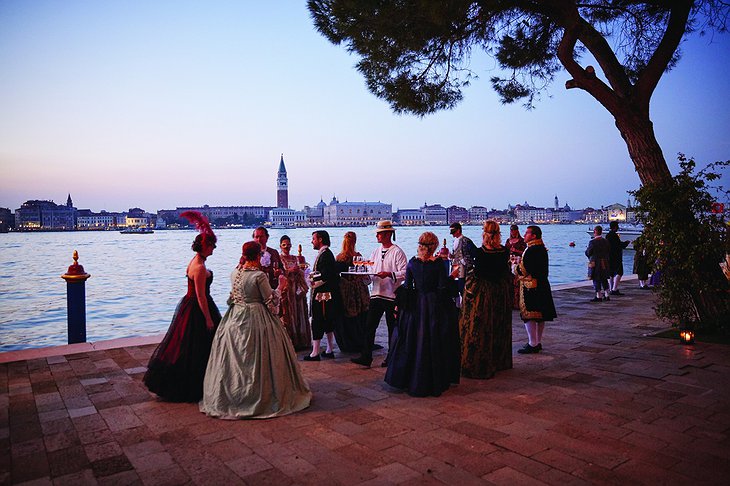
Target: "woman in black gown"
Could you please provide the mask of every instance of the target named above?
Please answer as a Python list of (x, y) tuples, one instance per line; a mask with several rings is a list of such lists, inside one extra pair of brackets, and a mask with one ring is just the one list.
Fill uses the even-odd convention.
[(194, 211), (186, 211), (180, 215), (196, 224), (200, 232), (194, 240), (192, 247), (196, 254), (188, 265), (186, 272), (187, 282), (187, 293), (180, 301), (173, 316), (171, 324), (165, 336), (150, 358), (143, 381), (147, 388), (164, 400), (176, 402), (198, 402), (202, 397), (203, 381), (215, 330), (221, 319), (221, 315), (210, 295), (210, 288), (213, 278), (212, 273), (205, 268), (205, 260), (213, 253), (217, 239), (204, 216)]
[(439, 244), (437, 236), (431, 232), (425, 232), (419, 238), (418, 255), (409, 261), (406, 271), (406, 279), (398, 299), (399, 320), (392, 337), (393, 347), (390, 353), (385, 381), (393, 387), (403, 389), (413, 396), (439, 396), (453, 383), (459, 383), (459, 349), (457, 319), (457, 310), (453, 300), (456, 290), (441, 259), (432, 257)]

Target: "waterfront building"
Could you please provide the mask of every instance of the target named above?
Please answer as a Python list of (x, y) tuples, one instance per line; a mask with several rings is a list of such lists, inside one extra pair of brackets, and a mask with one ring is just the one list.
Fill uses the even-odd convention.
[(272, 227), (285, 228), (305, 225), (307, 220), (306, 213), (303, 211), (298, 211), (288, 208), (274, 208), (269, 211), (268, 221), (271, 222)]
[(69, 195), (66, 205), (62, 206), (55, 203), (51, 200), (29, 200), (22, 204), (15, 212), (15, 222), (17, 230), (73, 230), (76, 226), (76, 219), (77, 209), (73, 207), (73, 204)]
[(548, 223), (553, 221), (553, 208), (546, 208), (531, 206), (526, 202), (523, 204), (518, 204), (515, 208), (515, 218), (518, 223)]
[(187, 211), (197, 211), (204, 215), (213, 225), (252, 225), (259, 224), (266, 220), (272, 207), (268, 206), (213, 206), (206, 205), (197, 207), (178, 207), (173, 210), (158, 210), (157, 217), (163, 219), (166, 225), (179, 225), (188, 226), (188, 221), (180, 218), (181, 213)]
[(282, 153), (277, 176), (277, 201), (276, 208), (288, 208), (288, 181), (287, 174)]
[(424, 204), (421, 208), (421, 210), (424, 214), (424, 223), (428, 225), (447, 225), (447, 213), (446, 208), (439, 204), (429, 205), (424, 202)]
[(0, 208), (0, 233), (6, 233), (15, 227), (15, 216), (11, 210), (7, 208)]
[(87, 209), (78, 210), (77, 221), (77, 229), (108, 229), (126, 225), (126, 213), (110, 212), (103, 210), (98, 213), (93, 212)]
[(605, 214), (603, 208), (599, 209), (595, 209), (591, 207), (583, 209), (584, 215), (583, 220), (587, 223), (606, 223)]
[(461, 223), (465, 223), (469, 221), (469, 212), (466, 208), (454, 205), (451, 206), (446, 209), (447, 215), (447, 223), (450, 224), (457, 222)]
[(396, 224), (408, 226), (413, 225), (424, 225), (425, 215), (421, 209), (398, 209), (393, 215), (393, 222)]
[(619, 203), (614, 203), (604, 208), (605, 216), (606, 217), (605, 221), (612, 221), (625, 222), (627, 219), (627, 206), (623, 205)]
[(377, 202), (350, 202), (346, 201), (341, 203), (333, 196), (333, 200), (329, 205), (324, 208), (323, 222), (325, 225), (340, 226), (362, 226), (374, 224), (381, 220), (392, 219), (392, 204)]
[(506, 224), (511, 223), (515, 220), (514, 213), (507, 210), (497, 210), (493, 209), (488, 213), (488, 217), (484, 218), (480, 223), (482, 223), (487, 219), (491, 219), (495, 221), (500, 224)]
[(468, 209), (468, 219), (470, 223), (475, 224), (481, 224), (489, 218), (489, 211), (485, 206), (473, 206)]
[(308, 206), (304, 206), (303, 211), (305, 214), (306, 220), (306, 224), (312, 226), (318, 226), (323, 225), (324, 213), (324, 208), (328, 205), (321, 198), (319, 203), (312, 207)]
[(124, 220), (124, 226), (131, 228), (144, 227), (154, 227), (156, 224), (157, 215), (145, 212), (142, 208), (130, 208)]
[(146, 227), (150, 226), (150, 222), (148, 218), (144, 216), (133, 216), (127, 215), (125, 219), (125, 226), (131, 228)]
[[(566, 203), (564, 207), (560, 208), (556, 207), (553, 212), (553, 222), (564, 224), (566, 223), (570, 223), (584, 219), (584, 210), (574, 210)], [(558, 200), (556, 195), (555, 202), (557, 206)]]

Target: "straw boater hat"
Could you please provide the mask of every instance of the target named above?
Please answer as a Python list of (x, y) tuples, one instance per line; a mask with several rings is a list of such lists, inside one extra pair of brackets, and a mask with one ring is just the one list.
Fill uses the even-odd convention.
[(393, 236), (395, 240), (395, 229), (393, 226), (392, 222), (389, 220), (382, 220), (377, 223), (375, 232), (377, 233), (389, 231), (389, 232), (393, 232)]

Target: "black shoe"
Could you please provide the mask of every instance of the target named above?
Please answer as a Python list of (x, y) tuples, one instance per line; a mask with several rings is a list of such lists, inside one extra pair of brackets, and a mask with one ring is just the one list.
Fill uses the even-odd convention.
[(647, 285), (648, 286), (640, 287), (641, 290), (651, 290), (651, 287)]
[(541, 343), (537, 343), (539, 344), (535, 347), (539, 350), (537, 351), (542, 351), (543, 348)]
[(378, 350), (383, 349), (383, 346), (378, 344), (373, 344), (372, 349), (373, 350)]
[(602, 299), (598, 298), (599, 297), (595, 297), (589, 302), (601, 302)]
[(527, 343), (521, 348), (516, 351), (520, 354), (532, 354), (539, 353), (540, 349), (539, 345), (534, 347), (530, 345)]
[(388, 361), (386, 360), (384, 360), (381, 364), (380, 366), (386, 368), (388, 367)]
[(323, 352), (322, 351), (321, 356), (323, 359), (334, 359), (335, 357), (335, 356), (334, 352), (326, 353), (328, 352)]
[(351, 362), (368, 368), (371, 366), (372, 360), (373, 359), (367, 359), (361, 356), (357, 358), (351, 358), (350, 360)]
[(304, 355), (303, 361), (321, 361), (321, 359), (319, 355), (315, 356), (306, 355), (305, 357)]
[(606, 296), (603, 298), (603, 301), (610, 301), (610, 297)]
[(612, 290), (611, 292), (610, 290), (610, 295), (619, 295), (617, 296), (625, 295), (618, 290)]

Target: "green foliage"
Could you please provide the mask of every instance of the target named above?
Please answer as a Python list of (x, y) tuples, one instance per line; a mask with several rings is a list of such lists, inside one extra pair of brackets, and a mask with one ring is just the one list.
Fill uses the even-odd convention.
[[(635, 82), (646, 68), (665, 38), (665, 33), (673, 12), (683, 2), (584, 0), (578, 3), (522, 0), (309, 0), (307, 4), (316, 29), (334, 44), (344, 45), (348, 51), (358, 56), (357, 69), (364, 75), (369, 91), (387, 101), (396, 113), (406, 112), (422, 116), (439, 110), (452, 108), (463, 99), (461, 90), (477, 76), (470, 63), (471, 49), (482, 49), (495, 60), (502, 71), (491, 78), (491, 83), (505, 104), (522, 100), (529, 109), (563, 66), (558, 58), (559, 45), (568, 30), (578, 36), (578, 42), (570, 48), (570, 56), (577, 62), (587, 48), (603, 67), (621, 70), (614, 75)], [(704, 27), (720, 32), (725, 31), (729, 7), (726, 2), (703, 0), (692, 2), (692, 11), (684, 28), (685, 34)], [(671, 69), (679, 58), (680, 50), (674, 51), (666, 62), (666, 70)]]
[[(658, 316), (669, 321), (674, 325), (694, 324), (700, 329), (730, 332), (728, 284), (719, 267), (728, 249), (727, 228), (724, 215), (711, 214), (711, 205), (718, 201), (727, 203), (729, 192), (712, 184), (721, 180), (721, 171), (730, 166), (730, 161), (715, 162), (697, 173), (695, 161), (679, 153), (680, 172), (668, 184), (646, 185), (636, 191), (632, 191), (640, 209), (638, 216), (645, 226), (642, 242), (656, 271), (660, 272), (659, 300), (656, 310)], [(706, 315), (702, 314), (708, 307), (716, 312)], [(720, 316), (720, 321), (707, 315)]]

